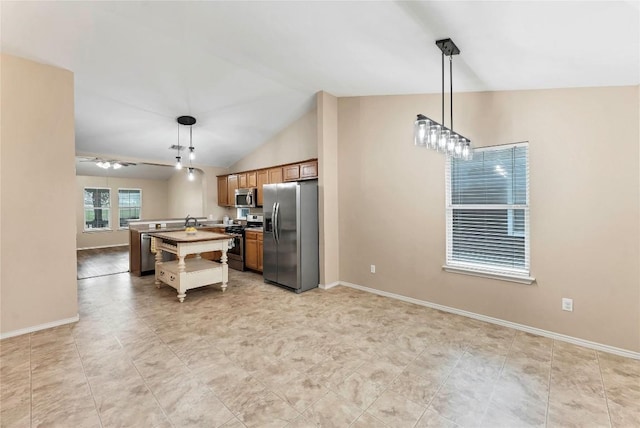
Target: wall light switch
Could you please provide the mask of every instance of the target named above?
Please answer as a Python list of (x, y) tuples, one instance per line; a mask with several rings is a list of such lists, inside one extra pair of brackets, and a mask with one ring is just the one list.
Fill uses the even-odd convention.
[(371, 273), (375, 273), (376, 271), (376, 267), (375, 265), (371, 265), (370, 267), (370, 271)]
[(567, 311), (573, 311), (573, 299), (567, 298), (562, 298), (562, 310)]

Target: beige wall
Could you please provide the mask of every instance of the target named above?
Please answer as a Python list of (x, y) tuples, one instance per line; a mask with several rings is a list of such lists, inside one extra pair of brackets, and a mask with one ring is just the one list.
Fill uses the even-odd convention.
[(319, 174), (318, 186), (319, 198), (319, 248), (320, 284), (325, 286), (333, 284), (339, 281), (339, 234), (338, 179), (338, 98), (325, 92), (318, 92), (317, 97), (318, 162)]
[(216, 220), (222, 220), (225, 215), (231, 216), (235, 217), (236, 210), (218, 206), (217, 189), (217, 176), (227, 174), (232, 171), (225, 168), (213, 167), (201, 167), (204, 176), (202, 181), (203, 185), (204, 199), (204, 211), (207, 216), (212, 216)]
[(168, 181), (168, 216), (172, 218), (184, 218), (188, 215), (195, 217), (200, 217), (204, 216), (204, 208), (205, 190), (203, 187), (203, 173), (197, 169), (194, 169), (195, 179), (192, 181), (188, 180), (186, 168), (175, 172)]
[[(441, 267), (445, 261), (445, 159), (440, 153), (412, 146), (412, 124), (417, 112), (439, 119), (440, 95), (378, 96), (339, 99), (339, 136), (340, 280), (634, 351), (640, 351), (640, 233), (639, 90), (635, 87), (622, 87), (455, 94), (455, 128), (478, 146), (530, 141), (531, 272), (538, 280), (530, 286), (444, 272)], [(574, 312), (561, 311), (561, 297), (574, 298)], [(369, 273), (370, 264), (377, 264), (377, 274)]]
[[(118, 188), (142, 189), (142, 207), (141, 214), (143, 219), (164, 218), (169, 217), (168, 210), (168, 180), (158, 180), (87, 176), (76, 176), (76, 239), (77, 249), (129, 244), (129, 230), (119, 230), (118, 205)], [(102, 187), (111, 189), (111, 231), (89, 232), (84, 232), (83, 192), (85, 187)]]
[(316, 122), (316, 110), (311, 110), (265, 143), (260, 146), (244, 158), (228, 168), (229, 172), (237, 172), (267, 167), (282, 164), (291, 163), (318, 157), (318, 152)]
[(77, 302), (75, 220), (76, 211), (74, 137), (74, 77), (69, 71), (2, 54), (0, 62), (2, 124), (0, 135), (3, 155), (0, 160), (2, 253), (0, 298), (1, 302), (0, 331), (5, 334), (23, 329), (76, 317), (78, 313)]

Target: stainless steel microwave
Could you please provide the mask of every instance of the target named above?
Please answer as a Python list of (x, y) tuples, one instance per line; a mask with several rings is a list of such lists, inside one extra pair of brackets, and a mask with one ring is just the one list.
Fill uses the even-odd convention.
[(235, 189), (235, 201), (234, 206), (238, 208), (246, 208), (256, 207), (257, 199), (257, 188), (247, 188), (243, 189)]

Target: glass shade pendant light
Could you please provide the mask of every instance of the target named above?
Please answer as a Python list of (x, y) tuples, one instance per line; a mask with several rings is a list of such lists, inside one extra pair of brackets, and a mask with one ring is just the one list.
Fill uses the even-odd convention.
[[(417, 114), (417, 118), (414, 124), (414, 145), (421, 147), (426, 147), (444, 153), (455, 158), (466, 160), (472, 159), (473, 155), (473, 151), (470, 140), (453, 131), (453, 96), (452, 73), (452, 59), (453, 55), (458, 55), (460, 51), (453, 41), (449, 38), (435, 41), (442, 54), (442, 124), (439, 123), (421, 114)], [(445, 56), (449, 56), (450, 86), (450, 128), (444, 127), (444, 60)]]
[[(195, 158), (195, 149), (193, 145), (192, 136), (192, 126), (196, 123), (196, 119), (191, 116), (181, 116), (176, 119), (179, 125), (180, 125), (189, 126), (189, 157), (188, 180), (194, 180), (194, 169), (191, 163)], [(176, 158), (176, 169), (182, 169), (182, 164), (181, 160), (180, 151), (181, 147), (179, 143), (179, 126), (178, 127), (178, 155)]]

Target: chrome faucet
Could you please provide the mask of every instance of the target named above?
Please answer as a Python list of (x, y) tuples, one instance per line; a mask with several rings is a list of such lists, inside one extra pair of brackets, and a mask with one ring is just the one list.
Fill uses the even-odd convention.
[(189, 227), (189, 223), (193, 220), (193, 227), (199, 226), (196, 218), (193, 218), (188, 214), (186, 218), (185, 217), (185, 222), (184, 226), (187, 227)]

